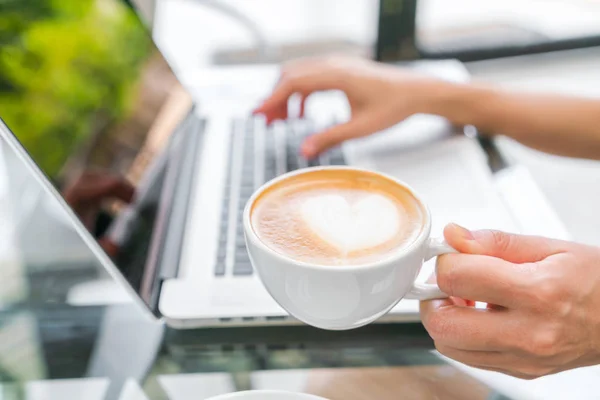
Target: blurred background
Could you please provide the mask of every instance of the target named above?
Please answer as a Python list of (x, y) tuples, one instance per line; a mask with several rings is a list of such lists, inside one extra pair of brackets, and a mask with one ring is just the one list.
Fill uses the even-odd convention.
[[(362, 55), (390, 62), (436, 58), (455, 58), (465, 61), (493, 60), (513, 56), (591, 47), (600, 44), (600, 0), (512, 0), (502, 1), (452, 0), (359, 0), (348, 2), (341, 0), (309, 0), (286, 2), (274, 0), (133, 0), (168, 60), (185, 82), (187, 75), (197, 75), (200, 68), (212, 65), (280, 62), (298, 57), (320, 54), (343, 53)], [(94, 115), (94, 123), (101, 126), (105, 120), (124, 115), (131, 104), (135, 84), (127, 74), (135, 64), (146, 60), (152, 47), (146, 35), (131, 20), (131, 15), (114, 9), (98, 12), (89, 6), (96, 0), (65, 1), (5, 0), (1, 3), (0, 26), (0, 106), (3, 118), (16, 130), (30, 135), (22, 139), (26, 145), (33, 141), (44, 143), (45, 153), (34, 155), (54, 177), (72, 149), (68, 146), (54, 146), (58, 142), (75, 144), (88, 128), (81, 121), (90, 121), (100, 101), (105, 115)], [(162, 82), (160, 67), (148, 65), (148, 82)], [(90, 34), (93, 30), (86, 24), (103, 25), (110, 36), (101, 39)], [(123, 47), (123, 58), (108, 58), (109, 49)], [(68, 65), (63, 76), (48, 76), (56, 69), (56, 63)], [(30, 44), (26, 47), (19, 45), (15, 38), (24, 37)], [(86, 79), (91, 73), (96, 78), (92, 81)], [(131, 132), (132, 122), (123, 131)], [(134, 120), (142, 116), (129, 115)]]
[[(308, 0), (289, 2), (270, 0), (134, 0), (160, 47), (166, 54), (178, 73), (196, 73), (200, 67), (211, 65), (278, 62), (293, 58), (318, 54), (339, 53), (359, 54), (388, 62), (427, 58), (458, 58), (464, 62), (600, 45), (600, 0), (522, 0), (518, 1), (436, 0), (357, 0), (352, 2)], [(53, 145), (59, 141), (75, 143), (87, 127), (81, 125), (82, 115), (96, 109), (96, 103), (111, 95), (110, 108), (105, 107), (105, 119), (124, 114), (133, 85), (126, 72), (146, 57), (151, 48), (147, 36), (130, 21), (131, 15), (115, 12), (92, 12), (90, 6), (95, 0), (68, 1), (6, 0), (2, 2), (0, 40), (0, 105), (3, 117), (17, 130), (30, 132), (26, 140), (47, 142), (47, 152), (42, 155), (44, 168), (57, 169), (71, 149)], [(85, 65), (73, 63), (62, 77), (47, 76), (55, 69), (52, 63), (67, 63), (78, 56), (86, 52)], [(102, 24), (111, 35), (109, 40), (91, 36), (88, 24)], [(108, 49), (123, 47), (124, 58), (107, 59)], [(15, 42), (15, 37), (23, 37), (32, 43), (26, 50)], [(70, 14), (84, 16), (77, 25), (65, 16)], [(54, 92), (53, 96), (40, 96), (40, 86)], [(94, 82), (83, 79), (91, 70), (95, 76)], [(152, 76), (149, 81), (160, 81), (160, 77)], [(55, 89), (57, 84), (66, 90)], [(61, 93), (70, 98), (60, 98)]]
[(457, 58), (467, 61), (598, 44), (600, 40), (600, 28), (597, 23), (600, 13), (600, 2), (593, 0), (564, 1), (560, 0), (489, 1), (463, 0), (450, 1), (438, 0), (358, 0), (350, 3), (339, 0), (323, 2), (312, 0), (283, 3), (269, 0), (243, 1), (205, 1), (173, 0), (148, 2), (140, 0), (148, 20), (153, 22), (156, 35), (170, 46), (184, 46), (183, 36), (198, 43), (197, 50), (179, 51), (173, 49), (183, 64), (187, 61), (205, 62), (208, 58), (215, 62), (262, 61), (256, 53), (263, 46), (272, 52), (269, 56), (283, 58), (319, 52), (338, 51), (361, 52), (381, 60), (393, 61), (418, 58)]

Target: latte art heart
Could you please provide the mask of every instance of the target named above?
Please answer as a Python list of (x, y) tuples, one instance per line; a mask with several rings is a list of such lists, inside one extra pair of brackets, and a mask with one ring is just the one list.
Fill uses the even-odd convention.
[(362, 250), (376, 247), (389, 241), (399, 232), (401, 220), (396, 204), (385, 196), (378, 194), (369, 194), (353, 202), (342, 196), (331, 194), (311, 197), (304, 200), (301, 206), (301, 213), (303, 220), (311, 230), (324, 241), (337, 249), (343, 254), (347, 254)]

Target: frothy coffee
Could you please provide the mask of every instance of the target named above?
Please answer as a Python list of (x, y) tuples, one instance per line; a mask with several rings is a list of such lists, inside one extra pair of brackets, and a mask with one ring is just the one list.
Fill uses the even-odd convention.
[(424, 228), (425, 214), (420, 203), (406, 188), (391, 180), (375, 173), (364, 171), (337, 169), (313, 170), (289, 177), (263, 191), (252, 206), (251, 215), (252, 228), (262, 242), (273, 250), (295, 260), (318, 265), (356, 265), (374, 262), (382, 259), (401, 248), (410, 245)]

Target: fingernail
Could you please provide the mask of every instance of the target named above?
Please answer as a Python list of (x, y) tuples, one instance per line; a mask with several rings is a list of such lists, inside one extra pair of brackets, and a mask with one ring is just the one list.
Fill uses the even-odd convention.
[(465, 240), (474, 240), (474, 237), (472, 232), (465, 228), (455, 223), (451, 223), (450, 225), (449, 223), (449, 227), (454, 230), (455, 234), (456, 234)]

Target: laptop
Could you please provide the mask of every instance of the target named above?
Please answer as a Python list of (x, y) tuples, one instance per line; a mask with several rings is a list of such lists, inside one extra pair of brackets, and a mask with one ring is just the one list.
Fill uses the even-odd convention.
[[(103, 286), (84, 284), (68, 296), (72, 305), (114, 301), (114, 285), (172, 327), (179, 328), (297, 323), (270, 297), (252, 269), (244, 243), (241, 218), (245, 202), (258, 187), (274, 177), (299, 168), (322, 165), (354, 165), (378, 170), (401, 178), (419, 191), (431, 207), (434, 221), (433, 232), (440, 235), (444, 225), (452, 220), (472, 228), (493, 228), (528, 233), (541, 221), (557, 221), (544, 234), (559, 237), (565, 234), (550, 207), (522, 203), (516, 196), (503, 196), (501, 189), (526, 187), (531, 198), (544, 201), (531, 180), (522, 173), (518, 184), (504, 176), (500, 187), (488, 166), (488, 156), (477, 140), (474, 129), (455, 128), (439, 117), (419, 115), (376, 135), (347, 143), (309, 161), (299, 156), (299, 146), (307, 135), (349, 118), (348, 106), (341, 93), (332, 92), (311, 96), (306, 118), (294, 118), (267, 126), (264, 119), (249, 112), (269, 91), (278, 77), (278, 66), (246, 66), (198, 70), (180, 82), (129, 4), (115, 0), (98, 0), (80, 8), (53, 1), (54, 11), (28, 18), (26, 25), (2, 51), (10, 50), (17, 61), (0, 65), (8, 82), (0, 97), (2, 123), (0, 127), (2, 138), (61, 204), (81, 236), (113, 278)], [(414, 63), (411, 67), (449, 79), (464, 80), (469, 76), (459, 62)], [(419, 320), (417, 301), (401, 301), (381, 322), (415, 322)], [(47, 48), (37, 46), (44, 29), (51, 29), (54, 17), (78, 34), (57, 43), (45, 41)], [(433, 271), (434, 263), (427, 263), (420, 280)], [(525, 226), (518, 218), (519, 212), (529, 218)], [(113, 297), (101, 299), (108, 292)]]

